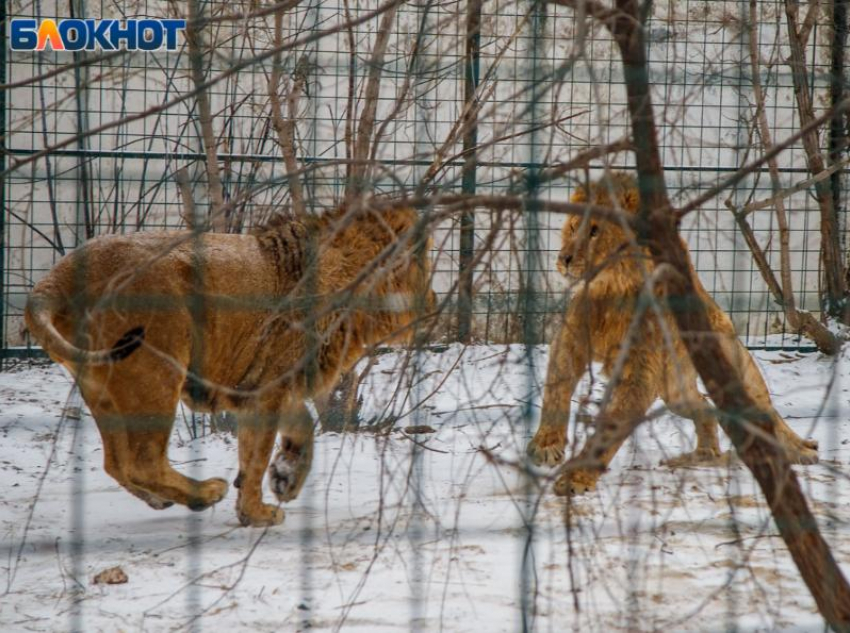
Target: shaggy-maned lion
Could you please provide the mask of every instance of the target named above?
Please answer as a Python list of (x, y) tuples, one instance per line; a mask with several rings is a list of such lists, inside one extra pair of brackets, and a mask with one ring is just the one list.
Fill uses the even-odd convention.
[(181, 399), (197, 412), (233, 411), (238, 419), (239, 466), (237, 512), (242, 525), (262, 526), (280, 523), (284, 516), (279, 507), (263, 503), (261, 484), (279, 429), (282, 448), (269, 467), (271, 487), (281, 502), (296, 497), (309, 471), (313, 449), (313, 423), (303, 404), (304, 398), (332, 389), (340, 374), (358, 361), (367, 346), (391, 338), (404, 338), (420, 307), (431, 306), (430, 266), (424, 244), (416, 243), (416, 213), (410, 209), (345, 215), (342, 211), (305, 219), (279, 218), (253, 235), (170, 232), (107, 236), (95, 239), (61, 260), (33, 290), (25, 312), (29, 330), (54, 360), (66, 366), (75, 377), (103, 439), (105, 470), (129, 491), (158, 510), (178, 502), (199, 511), (223, 499), (228, 485), (222, 479), (193, 480), (172, 469), (166, 453), (177, 404)]
[[(540, 427), (527, 449), (531, 459), (538, 464), (555, 465), (563, 459), (571, 396), (590, 361), (601, 362), (606, 375), (612, 375), (621, 346), (625, 340), (648, 275), (655, 269), (647, 252), (636, 246), (621, 227), (573, 215), (566, 222), (562, 231), (562, 245), (557, 264), (560, 273), (580, 283), (568, 307), (559, 332), (551, 348)], [(662, 323), (652, 306), (642, 313), (637, 336), (631, 336), (631, 344), (606, 408), (606, 420), (639, 420), (657, 398), (661, 398), (673, 413), (694, 420), (698, 444), (693, 452), (666, 461), (672, 466), (715, 462), (719, 455), (717, 422), (705, 397), (698, 391), (696, 371), (678, 334), (671, 308), (657, 289)], [(710, 298), (692, 267), (686, 272), (692, 276), (699, 296), (707, 307), (713, 328), (721, 337), (723, 349), (737, 365), (749, 394), (761, 409), (773, 416), (777, 437), (794, 463), (810, 464), (817, 462), (817, 442), (799, 439), (771, 405), (769, 392), (753, 359), (737, 337), (729, 317)], [(571, 200), (636, 212), (639, 199), (635, 181), (629, 174), (615, 173), (585, 188), (579, 188)], [(587, 443), (577, 457), (601, 467), (566, 471), (555, 483), (556, 494), (577, 494), (594, 489), (599, 476), (612, 459), (622, 442), (615, 442), (601, 455), (591, 455)]]

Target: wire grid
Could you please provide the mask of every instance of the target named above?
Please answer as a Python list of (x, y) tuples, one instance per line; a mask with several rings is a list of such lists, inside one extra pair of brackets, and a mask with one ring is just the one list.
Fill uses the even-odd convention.
[[(20, 312), (29, 287), (64, 253), (97, 234), (181, 227), (180, 202), (173, 174), (181, 166), (191, 166), (198, 204), (206, 203), (197, 118), (192, 101), (85, 138), (10, 173), (4, 184), (4, 354), (24, 353), (29, 343), (20, 332)], [(483, 6), (478, 94), (485, 103), (478, 124), (476, 191), (502, 193), (515, 190), (518, 174), (543, 168), (589, 146), (618, 139), (628, 132), (621, 71), (609, 37), (598, 28), (589, 32), (582, 59), (572, 61), (575, 22), (566, 10), (500, 1)], [(747, 120), (752, 113), (747, 72), (748, 51), (739, 34), (747, 20), (745, 3), (681, 2), (655, 8), (650, 30), (652, 69), (668, 182), (683, 202), (753, 157)], [(379, 122), (395, 109), (408, 67), (415, 73), (414, 97), (388, 126), (376, 157), (385, 169), (372, 185), (379, 195), (414, 189), (425, 176), (463, 109), (464, 5), (428, 3), (401, 9), (397, 17), (378, 110)], [(9, 163), (76, 134), (158, 105), (192, 89), (183, 52), (173, 54), (131, 55), (7, 91), (5, 119)], [(473, 288), (473, 336), (476, 341), (533, 343), (545, 339), (564, 303), (563, 286), (553, 272), (561, 217), (540, 213), (530, 239), (523, 226), (505, 234), (480, 265)], [(225, 189), (230, 200), (244, 198), (237, 209), (247, 229), (288, 203), (286, 180), (268, 114), (266, 92), (270, 61), (252, 63), (211, 89)], [(376, 21), (353, 28), (358, 56), (349, 56), (346, 31), (300, 47), (286, 59), (291, 73), (303, 53), (313, 60), (299, 133), (309, 203), (316, 211), (337, 205), (345, 187), (343, 129), (349, 64), (353, 62), (358, 86), (367, 75)], [(689, 218), (684, 230), (703, 281), (722, 306), (730, 311), (751, 345), (799, 346), (797, 339), (782, 334), (769, 339), (777, 315), (721, 198)], [(801, 306), (818, 310), (818, 238), (815, 206), (803, 192), (787, 201), (792, 220), (795, 293)], [(211, 76), (268, 48), (269, 18), (245, 25), (217, 24)], [(776, 64), (765, 72), (769, 117), (776, 140), (797, 129), (790, 77)], [(435, 289), (446, 294), (458, 279), (461, 244), (458, 223), (446, 223), (435, 234)], [(345, 12), (345, 5), (322, 3), (292, 12), (287, 21), (288, 35), (319, 30)], [(64, 61), (59, 56), (10, 54), (6, 68), (8, 82), (44, 73)], [(443, 150), (448, 159), (435, 180), (442, 191), (463, 189), (462, 142), (458, 136)], [(766, 59), (782, 59), (780, 14), (761, 2), (760, 38)], [(304, 559), (300, 596), (308, 613), (312, 597), (310, 543), (314, 536), (309, 505), (298, 537)], [(426, 580), (419, 548), (413, 548), (411, 629), (420, 628)], [(733, 190), (729, 203), (738, 206), (773, 193), (764, 171)], [(781, 157), (784, 185), (806, 178), (800, 149)], [(825, 45), (818, 44), (811, 59), (814, 91), (820, 95), (827, 86)], [(770, 210), (750, 216), (759, 240), (769, 245), (776, 230)], [(198, 576), (201, 552), (198, 521), (189, 521), (190, 578)], [(523, 191), (552, 201), (566, 198), (577, 183), (570, 181)], [(530, 559), (523, 558), (520, 597), (524, 627), (529, 625)], [(416, 544), (426, 539), (423, 502), (417, 497), (410, 537)], [(147, 3), (122, 6), (124, 15), (166, 15), (163, 5)], [(483, 209), (475, 213), (476, 246), (482, 245), (494, 216)], [(421, 450), (413, 447), (412, 485), (418, 495), (425, 476)], [(15, 15), (48, 15), (45, 4), (15, 7)], [(86, 16), (112, 15), (113, 5), (83, 6)], [(188, 585), (186, 614), (199, 611), (195, 585)], [(737, 626), (736, 596), (729, 590), (728, 629)], [(85, 507), (74, 508), (76, 533), (85, 533)], [(378, 5), (362, 3), (349, 8), (355, 18)], [(419, 40), (424, 50), (416, 61), (410, 59), (411, 42)], [(74, 609), (70, 629), (79, 631), (85, 623)], [(525, 354), (530, 378), (535, 372), (534, 354)], [(612, 166), (629, 167), (628, 156), (617, 156)], [(72, 485), (81, 492), (85, 475), (81, 472)], [(82, 436), (74, 435), (75, 454), (81, 454)], [(630, 555), (641, 557), (636, 536)], [(534, 496), (524, 490), (527, 512)], [(531, 425), (530, 407), (522, 420)]]
[[(191, 167), (197, 203), (205, 204), (205, 189), (196, 106), (191, 98), (166, 109), (82, 138), (8, 173), (4, 188), (3, 355), (26, 353), (30, 343), (22, 329), (21, 312), (29, 289), (62, 254), (98, 234), (179, 227), (181, 202), (172, 176), (181, 166)], [(546, 6), (536, 65), (531, 69), (530, 6), (501, 0), (482, 6), (477, 97), (483, 104), (477, 121), (476, 192), (503, 193), (516, 186), (518, 172), (557, 163), (594, 144), (614, 141), (628, 132), (620, 64), (609, 35), (599, 27), (590, 28), (581, 56), (575, 56), (575, 22), (567, 9)], [(754, 111), (745, 31), (749, 22), (746, 3), (678, 2), (654, 6), (649, 29), (651, 69), (669, 187), (683, 202), (756, 155), (751, 119)], [(399, 9), (384, 66), (377, 116), (381, 135), (375, 155), (381, 167), (371, 187), (379, 195), (413, 191), (439, 155), (442, 163), (429, 182), (433, 190), (461, 191), (463, 158), (461, 138), (451, 134), (464, 109), (464, 4), (428, 3)], [(7, 167), (64, 140), (176, 99), (191, 90), (185, 50), (181, 52), (125, 55), (6, 90)], [(224, 187), (246, 228), (289, 204), (281, 157), (269, 119), (267, 84), (271, 61), (250, 62), (270, 46), (271, 16), (244, 22), (216, 22), (205, 31), (214, 48), (208, 78), (240, 62), (244, 67), (209, 89)], [(377, 22), (370, 20), (294, 48), (284, 56), (287, 76), (303, 56), (309, 60), (308, 96), (301, 104), (298, 147), (312, 209), (338, 205), (345, 183), (344, 126), (350, 69), (357, 89), (362, 90)], [(704, 285), (731, 316), (750, 345), (806, 346), (784, 330), (784, 322), (734, 225), (724, 194), (687, 220), (683, 228)], [(483, 343), (520, 341), (520, 268), (527, 237), (521, 228), (499, 240), (474, 273), (472, 336)], [(790, 74), (780, 62), (786, 54), (783, 15), (772, 2), (760, 2), (758, 31), (766, 109), (775, 143), (798, 128)], [(799, 306), (819, 311), (819, 243), (817, 211), (807, 191), (786, 200), (790, 217), (792, 274)], [(564, 304), (563, 285), (554, 268), (562, 217), (541, 214), (540, 257), (536, 261), (538, 318), (546, 335)], [(456, 221), (435, 232), (435, 289), (445, 294), (457, 280), (460, 243)], [(343, 3), (313, 2), (287, 14), (285, 38), (323, 30), (347, 10)], [(44, 74), (69, 61), (70, 56), (7, 52), (6, 77), (11, 83)], [(829, 78), (828, 30), (816, 25), (809, 63), (814, 103), (825, 105)], [(751, 214), (751, 223), (773, 266), (778, 266), (774, 216), (769, 208)], [(731, 192), (731, 205), (771, 196), (766, 167)], [(794, 148), (779, 157), (783, 187), (806, 179), (802, 148)], [(11, 7), (13, 17), (65, 15), (64, 6), (16, 1)], [(121, 6), (125, 16), (167, 16), (166, 4), (144, 1)], [(539, 195), (552, 200), (566, 200), (576, 183), (566, 180), (542, 187)], [(491, 213), (475, 212), (475, 245), (481, 246), (490, 228)], [(115, 17), (115, 5), (84, 3), (85, 15)], [(379, 5), (362, 1), (347, 8), (354, 19)], [(399, 98), (409, 71), (415, 79), (411, 98)], [(628, 154), (613, 156), (611, 166), (630, 167)], [(533, 85), (524, 80), (534, 73), (540, 80)], [(222, 5), (208, 5), (207, 12), (221, 11)], [(539, 139), (530, 155), (531, 135)]]

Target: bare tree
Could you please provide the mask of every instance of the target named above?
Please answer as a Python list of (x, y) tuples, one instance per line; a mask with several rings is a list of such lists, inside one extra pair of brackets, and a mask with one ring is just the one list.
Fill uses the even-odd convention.
[[(836, 318), (845, 319), (847, 314), (844, 308), (847, 298), (847, 289), (845, 285), (845, 264), (842, 257), (839, 236), (840, 232), (837, 213), (834, 203), (831, 180), (823, 179), (815, 182), (814, 187), (820, 213), (821, 249), (826, 294), (824, 303), (827, 312)], [(788, 63), (790, 67), (801, 127), (805, 127), (815, 119), (806, 67), (807, 45), (823, 6), (819, 0), (809, 1), (807, 13), (800, 22), (800, 3), (796, 0), (785, 0), (788, 40), (791, 48)], [(827, 171), (817, 132), (813, 130), (803, 136), (802, 140), (809, 172), (813, 177)]]
[[(766, 498), (778, 528), (825, 621), (836, 630), (850, 630), (850, 588), (828, 545), (821, 535), (796, 476), (777, 444), (770, 418), (758, 410), (750, 398), (734, 365), (721, 348), (689, 275), (671, 272), (664, 282), (669, 294), (688, 298), (688, 309), (675, 311), (676, 323), (691, 358), (710, 395), (721, 412), (720, 421), (743, 461), (753, 474)], [(669, 267), (670, 271), (689, 271), (687, 252), (682, 248), (677, 228), (677, 216), (667, 195), (650, 90), (644, 26), (646, 16), (637, 0), (617, 0), (613, 9), (596, 2), (563, 0), (563, 4), (584, 10), (607, 27), (617, 43), (624, 67), (640, 194), (637, 234), (638, 242), (649, 249), (654, 265)]]
[(213, 117), (206, 83), (204, 58), (207, 54), (202, 29), (206, 21), (202, 12), (202, 5), (196, 0), (188, 0), (187, 40), (192, 78), (197, 94), (198, 119), (201, 131), (200, 140), (205, 157), (205, 164), (210, 204), (210, 227), (216, 232), (225, 232), (227, 228), (227, 219), (222, 210), (224, 203), (224, 196), (218, 160), (216, 135), (213, 128)]
[[(789, 222), (782, 191), (778, 161), (775, 156), (767, 160), (774, 194), (771, 198), (779, 228), (780, 278), (776, 278), (765, 253), (759, 244), (746, 215), (753, 208), (736, 209), (729, 198), (725, 203), (735, 216), (735, 220), (752, 254), (760, 273), (774, 298), (782, 308), (792, 328), (813, 340), (821, 351), (828, 354), (836, 354), (841, 346), (836, 337), (810, 313), (797, 308), (794, 293), (790, 257), (790, 235)], [(762, 88), (759, 45), (758, 40), (758, 16), (756, 0), (749, 0), (749, 22), (747, 26), (752, 88), (755, 100), (755, 122), (764, 152), (769, 152), (774, 148), (767, 116), (767, 100)], [(827, 222), (825, 230), (822, 222), (823, 249), (833, 249), (830, 245), (834, 222)], [(811, 117), (804, 122), (811, 124)]]

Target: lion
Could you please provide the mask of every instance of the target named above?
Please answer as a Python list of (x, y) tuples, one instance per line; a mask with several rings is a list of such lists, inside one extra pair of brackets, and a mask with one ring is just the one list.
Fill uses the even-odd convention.
[[(198, 481), (177, 472), (168, 461), (167, 447), (179, 400), (199, 412), (233, 411), (237, 419), (239, 464), (237, 514), (243, 526), (267, 526), (281, 523), (285, 515), (279, 505), (264, 504), (261, 483), (268, 465), (271, 489), (281, 503), (296, 498), (309, 472), (313, 451), (313, 422), (303, 400), (331, 390), (341, 373), (352, 367), (372, 344), (408, 339), (414, 320), (433, 305), (427, 244), (413, 209), (337, 212), (297, 219), (282, 215), (254, 234), (155, 232), (97, 237), (61, 260), (32, 290), (25, 312), (26, 326), (52, 359), (66, 367), (74, 377), (98, 427), (103, 442), (105, 471), (122, 486), (157, 510), (178, 503), (199, 511), (224, 498), (228, 483), (219, 477)], [(277, 430), (281, 448), (269, 466)]]
[[(578, 283), (550, 352), (540, 426), (526, 449), (533, 463), (554, 466), (563, 460), (572, 393), (591, 361), (600, 362), (606, 375), (617, 375), (604, 414), (609, 423), (640, 421), (654, 401), (660, 397), (672, 413), (693, 420), (698, 443), (693, 451), (664, 461), (670, 467), (719, 464), (718, 422), (706, 397), (698, 390), (697, 374), (678, 332), (671, 309), (661, 291), (653, 290), (658, 308), (650, 307), (635, 318), (635, 310), (648, 278), (655, 270), (648, 252), (637, 245), (623, 227), (573, 215), (564, 224), (557, 268), (566, 278)], [(687, 272), (692, 278), (699, 297), (707, 309), (713, 329), (720, 337), (723, 350), (736, 365), (751, 399), (773, 419), (777, 438), (793, 463), (810, 464), (818, 462), (817, 442), (799, 438), (772, 406), (767, 385), (751, 356), (737, 336), (729, 316), (709, 297), (691, 264)], [(556, 495), (580, 494), (593, 489), (625, 438), (603, 438), (604, 451), (590, 450), (588, 441), (577, 456), (577, 460), (589, 466), (564, 471), (555, 482)], [(627, 173), (615, 172), (575, 192), (571, 201), (617, 208), (628, 213), (637, 212), (639, 196), (635, 180)], [(615, 371), (622, 345), (627, 338), (632, 343)], [(604, 422), (598, 420), (596, 434), (605, 433)], [(639, 319), (634, 331), (633, 318)]]

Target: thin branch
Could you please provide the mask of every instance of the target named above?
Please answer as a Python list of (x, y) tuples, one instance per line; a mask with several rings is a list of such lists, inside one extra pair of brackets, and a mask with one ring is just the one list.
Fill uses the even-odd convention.
[[(760, 65), (758, 41), (758, 17), (756, 0), (749, 0), (749, 14), (748, 37), (752, 87), (755, 99), (756, 111), (755, 115), (757, 127), (764, 151), (769, 152), (773, 146), (771, 135), (766, 113), (766, 98), (762, 89), (760, 78)], [(799, 330), (799, 322), (796, 316), (796, 312), (791, 275), (790, 254), (790, 235), (786, 211), (783, 199), (777, 198), (774, 208), (779, 228), (780, 248), (780, 275), (782, 280), (781, 291), (781, 304), (793, 327)], [(773, 190), (778, 191), (781, 186), (779, 167), (775, 156), (767, 161)]]
[[(844, 316), (843, 305), (846, 299), (838, 222), (831, 189), (831, 183), (818, 181), (815, 185), (816, 198), (820, 212), (821, 249), (823, 276), (826, 286), (826, 309), (832, 315), (840, 318)], [(798, 2), (794, 0), (785, 0), (789, 45), (791, 54), (788, 61), (791, 71), (799, 119), (803, 126), (814, 120), (814, 108), (810, 91), (806, 51), (806, 41), (803, 37), (803, 30), (797, 27)], [(823, 172), (825, 168), (825, 162), (821, 150), (817, 129), (809, 129), (802, 137), (808, 170), (813, 175)]]
[(184, 167), (175, 172), (174, 177), (181, 195), (183, 203), (183, 207), (181, 211), (181, 216), (188, 229), (195, 230), (197, 218), (192, 190), (188, 175), (188, 170)]
[(841, 171), (850, 164), (850, 159), (846, 159), (835, 163), (826, 169), (816, 175), (799, 182), (791, 187), (786, 188), (775, 191), (773, 195), (767, 198), (750, 203), (741, 208), (739, 212), (745, 216), (749, 215), (751, 212), (774, 206), (778, 200), (784, 199), (801, 192), (805, 191), (818, 182), (825, 180), (837, 172)]
[(226, 232), (226, 216), (220, 212), (224, 204), (223, 193), (210, 105), (208, 89), (205, 85), (204, 70), (204, 47), (200, 24), (200, 11), (199, 0), (188, 0), (187, 5), (189, 16), (192, 26), (187, 25), (186, 34), (192, 80), (196, 88), (197, 96), (198, 119), (201, 130), (201, 140), (203, 147), (210, 203), (210, 226), (214, 232)]
[(810, 4), (809, 9), (800, 28), (799, 35), (799, 39), (804, 47), (808, 44), (808, 40), (813, 27), (820, 11), (820, 4), (819, 0), (810, 0)]
[(610, 25), (612, 18), (620, 12), (618, 10), (607, 7), (603, 4), (594, 0), (550, 0), (551, 4), (558, 5), (574, 9), (578, 15), (592, 17), (606, 26)]
[[(349, 26), (346, 33), (349, 49), (348, 82), (346, 101), (346, 114), (344, 134), (344, 140), (347, 162), (346, 166), (346, 180), (350, 181), (351, 177), (353, 160), (355, 103), (356, 80), (355, 76), (356, 64), (356, 43), (353, 29)], [(344, 0), (344, 11), (346, 23), (351, 24), (351, 16), (349, 0)]]
[(675, 212), (676, 218), (680, 220), (690, 213), (698, 209), (707, 202), (726, 190), (735, 186), (750, 174), (764, 165), (767, 161), (793, 146), (805, 135), (818, 129), (826, 123), (839, 117), (850, 110), (850, 96), (839, 103), (829, 111), (813, 120), (779, 144), (775, 145), (773, 149), (735, 172)]
[[(277, 50), (273, 57), (272, 71), (268, 87), (273, 127), (277, 133), (288, 181), (293, 212), (298, 216), (303, 216), (306, 212), (302, 184), (298, 174), (299, 170), (295, 155), (295, 120), (299, 98), (306, 83), (306, 73), (302, 67), (307, 57), (302, 57), (297, 63), (287, 100), (288, 110), (288, 117), (284, 119), (278, 91), (280, 87), (282, 71), (281, 51)], [(274, 17), (274, 48), (279, 49), (283, 43), (282, 31), (283, 11), (277, 11)]]
[[(527, 198), (519, 195), (484, 195), (445, 194), (432, 196), (416, 196), (394, 199), (373, 199), (364, 204), (373, 209), (444, 207), (441, 211), (430, 213), (428, 217), (429, 224), (436, 224), (471, 208), (484, 208), (494, 210), (503, 210), (522, 211), (527, 208)], [(544, 200), (538, 200), (534, 204), (539, 211), (566, 215), (585, 216), (613, 223), (619, 226), (627, 225), (634, 230), (635, 218), (630, 214), (613, 208), (583, 203), (555, 202)]]
[(365, 162), (369, 155), (370, 143), (375, 124), (378, 98), (380, 94), (381, 80), (385, 55), (391, 31), (392, 22), (395, 18), (397, 6), (393, 6), (384, 14), (378, 28), (370, 62), (370, 69), (365, 91), (363, 109), (361, 114), (353, 152), (354, 163), (346, 190), (346, 200), (350, 203), (353, 199), (362, 194), (369, 176), (369, 165)]
[[(770, 292), (779, 305), (783, 306), (783, 290), (772, 269), (765, 253), (757, 241), (754, 232), (745, 215), (736, 209), (728, 198), (724, 203), (733, 214), (736, 222), (748, 246), (758, 269)], [(789, 319), (795, 329), (812, 340), (820, 351), (828, 355), (836, 355), (840, 349), (841, 343), (837, 337), (831, 332), (809, 312), (795, 309), (794, 314), (794, 320)]]
[[(774, 195), (774, 207), (779, 227), (780, 243), (780, 268), (782, 283), (778, 283), (763, 250), (758, 244), (751, 226), (742, 212), (736, 211), (728, 199), (726, 206), (731, 209), (757, 264), (759, 270), (775, 299), (782, 308), (792, 328), (812, 339), (821, 351), (828, 354), (835, 354), (840, 350), (840, 344), (836, 337), (810, 314), (801, 312), (796, 306), (791, 275), (790, 250), (790, 231), (783, 197)], [(756, 0), (750, 0), (749, 9), (749, 35), (748, 39), (751, 68), (751, 79), (756, 105), (756, 123), (764, 150), (769, 152), (773, 146), (766, 114), (766, 97), (763, 91), (760, 79), (760, 65), (757, 33), (758, 17)], [(768, 163), (773, 191), (780, 191), (781, 185), (779, 167), (775, 156)]]
[(577, 169), (586, 168), (591, 162), (612, 154), (629, 150), (633, 150), (633, 146), (629, 138), (623, 138), (613, 142), (603, 145), (594, 146), (576, 155), (567, 161), (541, 170), (537, 175), (537, 179), (540, 184), (548, 183), (561, 177)]

